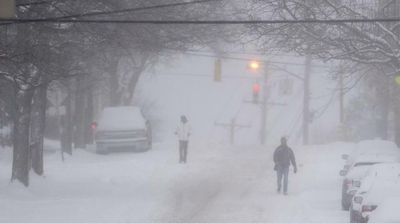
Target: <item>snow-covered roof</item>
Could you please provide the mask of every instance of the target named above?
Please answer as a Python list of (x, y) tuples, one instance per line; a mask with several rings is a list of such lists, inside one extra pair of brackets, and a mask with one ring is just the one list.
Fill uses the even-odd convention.
[(145, 121), (139, 108), (131, 106), (127, 106), (123, 107), (109, 107), (104, 109), (101, 115), (100, 119), (98, 123), (98, 131), (119, 131), (137, 129), (144, 129), (146, 125)]

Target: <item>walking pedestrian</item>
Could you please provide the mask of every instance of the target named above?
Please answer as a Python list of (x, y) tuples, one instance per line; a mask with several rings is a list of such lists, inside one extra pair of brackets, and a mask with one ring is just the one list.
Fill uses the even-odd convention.
[(280, 193), (282, 188), (282, 179), (283, 181), (283, 191), (284, 195), (287, 195), (288, 183), (289, 167), (291, 163), (294, 169), (294, 173), (297, 173), (297, 167), (293, 150), (287, 145), (287, 140), (284, 136), (281, 139), (281, 145), (277, 147), (278, 148), (274, 151), (273, 158), (275, 164), (274, 169), (277, 173), (277, 192)]
[(179, 142), (179, 163), (186, 163), (187, 161), (188, 148), (189, 138), (191, 134), (191, 127), (185, 115), (182, 115), (180, 119), (180, 122), (175, 132), (176, 136), (177, 135)]

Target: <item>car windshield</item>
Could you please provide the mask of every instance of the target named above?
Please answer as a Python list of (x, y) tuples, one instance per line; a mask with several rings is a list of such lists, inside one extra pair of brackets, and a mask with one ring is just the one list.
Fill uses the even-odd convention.
[[(0, 223), (322, 223), (366, 223), (375, 206), (361, 207), (354, 198), (374, 164), (400, 163), (400, 0), (0, 0)], [(375, 169), (369, 184), (396, 179), (398, 170)], [(379, 199), (391, 195), (385, 191), (378, 191)]]

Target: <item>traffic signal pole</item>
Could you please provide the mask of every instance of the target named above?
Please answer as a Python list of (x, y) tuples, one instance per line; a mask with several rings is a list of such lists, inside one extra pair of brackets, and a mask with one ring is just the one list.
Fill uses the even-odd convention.
[(263, 89), (262, 90), (263, 92), (261, 108), (261, 116), (260, 135), (260, 141), (261, 145), (265, 145), (266, 143), (266, 139), (267, 131), (266, 133), (267, 124), (268, 98), (269, 94), (267, 85), (268, 83), (268, 68), (266, 62), (264, 65)]
[(343, 125), (344, 123), (344, 92), (343, 73), (343, 69), (340, 69), (339, 72), (339, 86), (340, 90), (339, 99), (339, 108), (340, 124)]
[[(249, 68), (254, 72), (260, 72), (259, 68), (263, 67), (262, 68), (261, 72), (263, 72), (262, 77), (262, 86), (261, 90), (257, 80), (255, 84), (254, 83), (252, 88), (253, 94), (253, 100), (248, 102), (251, 103), (256, 104), (261, 106), (260, 117), (260, 124), (259, 137), (260, 143), (261, 145), (265, 145), (267, 140), (267, 120), (268, 106), (269, 104), (278, 105), (283, 105), (279, 103), (269, 103), (268, 98), (269, 98), (268, 77), (268, 62), (264, 61), (262, 66), (259, 65), (259, 62), (253, 61), (249, 64)], [(258, 94), (261, 93), (261, 99), (260, 101)], [(263, 92), (258, 92), (261, 91)], [(247, 102), (249, 101), (244, 101)]]
[(306, 145), (309, 143), (309, 133), (310, 113), (309, 109), (310, 91), (310, 82), (311, 62), (311, 56), (307, 55), (305, 61), (304, 86), (303, 107), (303, 144)]

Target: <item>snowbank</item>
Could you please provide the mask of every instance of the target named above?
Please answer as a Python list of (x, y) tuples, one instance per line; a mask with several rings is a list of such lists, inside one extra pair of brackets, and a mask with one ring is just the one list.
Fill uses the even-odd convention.
[(345, 222), (348, 217), (346, 212), (340, 211), (340, 178), (337, 172), (341, 166), (340, 154), (349, 149), (349, 145), (341, 144), (304, 147), (293, 147), (297, 156), (299, 171), (297, 175), (290, 173), (289, 196), (277, 195), (276, 190), (276, 180), (272, 160), (273, 148), (254, 146), (230, 147), (206, 144), (191, 144), (189, 150), (189, 161), (187, 165), (178, 164), (177, 143), (155, 145), (154, 149), (144, 153), (120, 153), (105, 155), (98, 155), (82, 150), (76, 150), (72, 157), (66, 155), (66, 161), (62, 163), (58, 154), (46, 154), (46, 170), (45, 177), (32, 177), (31, 186), (27, 189), (15, 183), (8, 184), (10, 163), (0, 163), (0, 222), (61, 223), (79, 222), (114, 223), (139, 222), (144, 223), (215, 222), (224, 223), (263, 222), (290, 223)]

